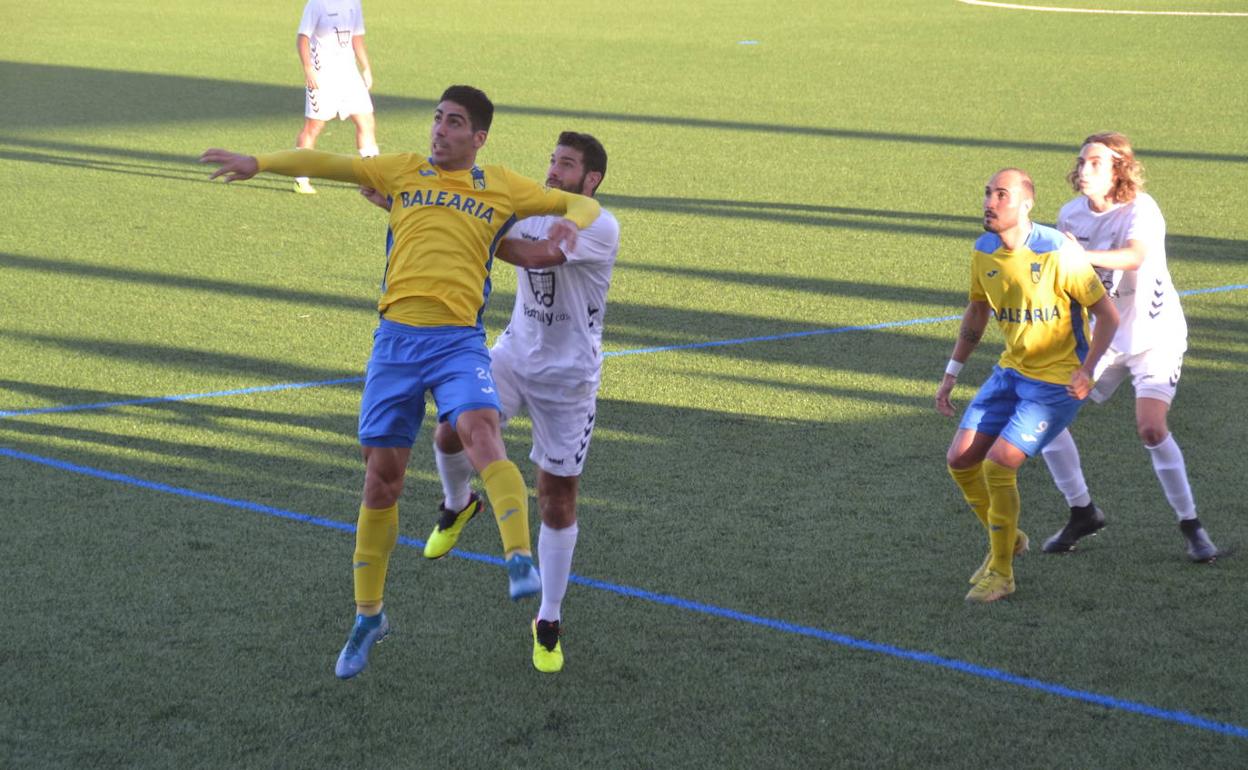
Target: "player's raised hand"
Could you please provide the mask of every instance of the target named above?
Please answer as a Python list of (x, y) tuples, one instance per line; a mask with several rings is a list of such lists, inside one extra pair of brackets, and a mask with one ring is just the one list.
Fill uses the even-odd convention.
[(230, 152), (226, 150), (213, 148), (205, 151), (199, 159), (199, 163), (219, 165), (218, 169), (210, 175), (210, 179), (215, 179), (224, 175), (226, 183), (249, 179), (255, 176), (259, 171), (257, 159), (253, 156)]
[(951, 393), (956, 382), (956, 378), (950, 375), (946, 374), (942, 379), (935, 396), (935, 408), (941, 414), (947, 417), (955, 417), (956, 411), (950, 399)]
[(550, 226), (545, 238), (563, 247), (565, 254), (575, 249), (579, 230), (577, 224), (566, 218), (557, 221)]

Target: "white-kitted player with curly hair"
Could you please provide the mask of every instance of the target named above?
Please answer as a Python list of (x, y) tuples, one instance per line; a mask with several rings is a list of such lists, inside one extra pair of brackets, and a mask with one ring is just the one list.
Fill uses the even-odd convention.
[[(1150, 454), (1153, 467), (1185, 537), (1187, 554), (1195, 562), (1210, 562), (1218, 553), (1197, 516), (1183, 455), (1167, 425), (1167, 415), (1177, 387), (1187, 343), (1187, 324), (1166, 263), (1165, 221), (1155, 200), (1143, 190), (1143, 173), (1128, 137), (1112, 131), (1086, 137), (1068, 180), (1080, 195), (1061, 207), (1057, 228), (1080, 241), (1118, 310), (1121, 322), (1109, 349), (1096, 368), (1092, 400), (1105, 402), (1128, 376), (1135, 390), (1137, 432)], [(1073, 438), (1067, 429), (1042, 450), (1052, 476), (1072, 508), (1068, 523), (1044, 543), (1044, 552), (1060, 553), (1072, 550), (1080, 538), (1096, 533), (1106, 524), (1103, 512), (1091, 500)]]

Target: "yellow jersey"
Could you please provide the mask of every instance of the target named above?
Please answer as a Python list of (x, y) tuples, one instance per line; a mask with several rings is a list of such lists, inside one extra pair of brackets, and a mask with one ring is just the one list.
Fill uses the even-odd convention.
[(1105, 289), (1091, 265), (1081, 253), (1065, 246), (1065, 237), (1054, 228), (1035, 224), (1024, 245), (1014, 252), (1007, 249), (996, 233), (986, 233), (977, 240), (972, 252), (969, 300), (987, 302), (1004, 335), (1006, 345), (998, 364), (1034, 379), (1064, 385), (1086, 357), (1090, 332), (1087, 308), (1105, 295)]
[(409, 153), (360, 158), (308, 150), (293, 150), (258, 156), (260, 170), (295, 176), (312, 176), (350, 182), (374, 188), (392, 199), (386, 268), (377, 309), (387, 319), (414, 326), (479, 326), (491, 289), (490, 274), (494, 253), (507, 230), (520, 218), (555, 214), (564, 215), (584, 229), (599, 215), (600, 205), (590, 198), (545, 187), (502, 166), (490, 165), (457, 171), (442, 170), (426, 157)]

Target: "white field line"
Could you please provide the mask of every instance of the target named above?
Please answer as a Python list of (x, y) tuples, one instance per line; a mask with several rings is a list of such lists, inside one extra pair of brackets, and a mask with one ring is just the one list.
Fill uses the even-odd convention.
[(1020, 10), (1042, 12), (1120, 15), (1188, 16), (1197, 17), (1248, 17), (1248, 12), (1211, 12), (1189, 11), (1163, 11), (1119, 10), (1037, 6), (995, 2), (989, 2), (985, 0), (957, 0), (963, 4), (1012, 10)]

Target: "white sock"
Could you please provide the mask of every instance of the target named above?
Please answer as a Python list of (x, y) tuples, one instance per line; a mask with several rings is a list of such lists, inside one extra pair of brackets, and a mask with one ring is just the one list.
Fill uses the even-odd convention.
[(542, 523), (539, 532), (538, 549), (542, 594), (541, 605), (537, 616), (539, 620), (554, 621), (561, 620), (561, 604), (566, 592), (571, 569), (572, 559), (579, 529), (578, 524), (574, 522), (570, 527), (563, 529), (553, 529)]
[(296, 177), (295, 180), (297, 184), (304, 185), (310, 183), (310, 178), (305, 176), (301, 177)]
[(1043, 449), (1042, 453), (1047, 466), (1057, 487), (1065, 496), (1070, 507), (1080, 507), (1089, 505), (1091, 500), (1081, 466), (1079, 453), (1069, 429), (1065, 429)]
[(1197, 518), (1196, 510), (1186, 471), (1184, 458), (1180, 448), (1171, 434), (1157, 446), (1146, 446), (1152, 457), (1152, 463), (1165, 495), (1180, 521)]
[(362, 158), (373, 157), (379, 155), (379, 148), (376, 144), (358, 149), (359, 153)]
[(465, 451), (449, 454), (444, 453), (434, 444), (435, 461), (444, 491), (444, 505), (448, 510), (457, 511), (462, 510), (467, 504), (471, 495), (470, 480), (474, 470)]

